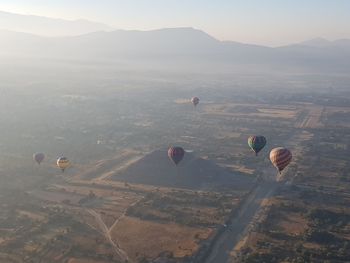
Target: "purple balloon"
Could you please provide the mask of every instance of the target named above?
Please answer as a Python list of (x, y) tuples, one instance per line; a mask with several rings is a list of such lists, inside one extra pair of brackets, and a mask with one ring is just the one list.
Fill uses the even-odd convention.
[(33, 156), (34, 161), (35, 161), (39, 164), (44, 160), (45, 156), (43, 153), (35, 153)]
[(177, 164), (183, 159), (185, 152), (183, 148), (181, 147), (170, 147), (168, 151), (168, 157), (173, 161), (175, 165), (179, 165)]

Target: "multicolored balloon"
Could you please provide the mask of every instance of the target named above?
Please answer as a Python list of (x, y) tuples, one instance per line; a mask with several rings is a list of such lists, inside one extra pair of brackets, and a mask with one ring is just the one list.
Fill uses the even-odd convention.
[(196, 107), (199, 103), (199, 98), (198, 97), (195, 97), (191, 98), (191, 100), (192, 104)]
[(250, 148), (254, 151), (256, 156), (257, 156), (259, 152), (263, 149), (267, 142), (265, 137), (263, 136), (250, 136), (248, 139), (248, 144)]
[(40, 164), (45, 158), (45, 154), (43, 153), (36, 153), (34, 154), (33, 155), (33, 160), (36, 161), (40, 166)]
[(185, 152), (183, 148), (181, 147), (170, 147), (168, 151), (168, 157), (173, 161), (175, 165), (178, 165), (181, 160), (183, 159)]
[(286, 148), (282, 147), (278, 147), (271, 150), (270, 155), (270, 159), (273, 165), (278, 169), (279, 173), (281, 173), (284, 169), (284, 168), (288, 166), (292, 159), (292, 153)]
[(70, 166), (70, 161), (65, 157), (61, 157), (57, 159), (57, 165), (62, 171), (62, 172), (66, 171), (64, 170)]

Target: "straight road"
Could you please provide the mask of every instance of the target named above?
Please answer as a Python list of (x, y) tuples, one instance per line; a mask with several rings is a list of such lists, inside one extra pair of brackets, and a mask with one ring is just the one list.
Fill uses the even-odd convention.
[(278, 187), (278, 183), (271, 181), (265, 181), (256, 186), (254, 190), (249, 194), (240, 208), (237, 215), (233, 218), (231, 220), (227, 226), (225, 231), (221, 234), (219, 238), (214, 245), (209, 256), (207, 258), (205, 262), (208, 263), (224, 263), (230, 261), (230, 254), (233, 249), (239, 242), (248, 230), (249, 226), (253, 221), (255, 216), (260, 212), (263, 199), (271, 197), (275, 191)]

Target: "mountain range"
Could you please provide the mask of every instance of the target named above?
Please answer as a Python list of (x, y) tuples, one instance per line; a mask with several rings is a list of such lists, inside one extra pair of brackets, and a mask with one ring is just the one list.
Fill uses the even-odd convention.
[[(8, 16), (8, 13), (0, 12), (0, 28), (6, 28), (0, 32), (0, 41), (2, 45), (0, 52), (0, 56), (14, 57), (62, 59), (92, 61), (100, 60), (115, 61), (120, 60), (165, 63), (171, 64), (181, 62), (188, 63), (217, 65), (217, 63), (228, 65), (258, 65), (275, 68), (288, 67), (327, 71), (348, 72), (350, 68), (350, 39), (331, 41), (320, 38), (286, 46), (274, 48), (229, 41), (220, 41), (200, 30), (192, 28), (168, 28), (148, 31), (128, 30), (119, 30), (109, 31), (111, 27), (87, 21), (71, 21), (31, 16), (24, 16), (23, 20), (28, 19), (33, 22), (27, 24), (28, 27), (40, 29), (41, 25), (34, 26), (34, 21), (45, 20), (46, 27), (70, 28), (64, 36), (41, 36), (30, 33), (25, 29), (24, 21), (22, 30), (20, 28), (21, 24), (15, 23), (11, 26), (5, 27), (1, 17)], [(76, 30), (73, 25), (84, 24), (76, 28), (84, 30)], [(81, 34), (73, 34), (73, 31), (78, 32), (89, 31)], [(14, 32), (19, 31), (26, 31), (28, 32)]]
[(29, 15), (17, 14), (8, 12), (0, 11), (0, 29), (5, 30), (28, 33), (37, 35), (48, 36), (68, 36), (75, 35), (84, 34), (97, 31), (110, 31), (114, 29), (112, 27), (104, 24), (90, 21), (82, 19), (74, 20), (59, 19), (33, 15)]

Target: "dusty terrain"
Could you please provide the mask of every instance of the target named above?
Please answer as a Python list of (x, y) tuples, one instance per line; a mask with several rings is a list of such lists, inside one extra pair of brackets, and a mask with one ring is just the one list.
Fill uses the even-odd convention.
[[(105, 111), (98, 119), (98, 139), (88, 128), (77, 125), (76, 147), (83, 152), (70, 152), (75, 164), (63, 174), (55, 170), (53, 156), (39, 167), (35, 166), (22, 155), (0, 155), (0, 161), (4, 164), (2, 171), (0, 230), (0, 259), (6, 262), (68, 262), (72, 263), (141, 262), (163, 261), (168, 262), (299, 262), (295, 260), (316, 261), (325, 258), (331, 262), (347, 262), (348, 252), (350, 212), (347, 206), (349, 202), (349, 138), (348, 106), (335, 106), (322, 97), (308, 101), (301, 95), (285, 95), (284, 101), (273, 94), (258, 100), (237, 97), (228, 92), (210, 101), (202, 103), (195, 109), (183, 99), (172, 98), (149, 107), (154, 98), (145, 93), (137, 105), (115, 118), (119, 130), (110, 123), (115, 111), (107, 119)], [(286, 146), (293, 152), (293, 161), (279, 177), (268, 159), (269, 150), (279, 146)], [(264, 134), (269, 142), (257, 158), (247, 145), (247, 138), (253, 134)], [(187, 151), (184, 159), (177, 168), (169, 160), (166, 153), (167, 146), (180, 143)], [(49, 139), (55, 138), (59, 150), (75, 143), (55, 130)], [(70, 127), (80, 118), (74, 117)], [(67, 129), (58, 125), (60, 131)]]

